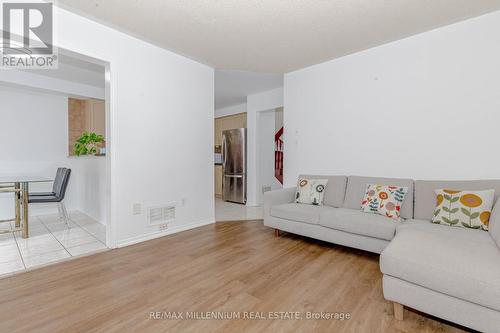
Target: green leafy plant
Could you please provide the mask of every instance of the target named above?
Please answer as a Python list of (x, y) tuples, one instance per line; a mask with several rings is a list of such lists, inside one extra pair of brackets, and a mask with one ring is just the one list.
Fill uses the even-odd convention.
[(75, 155), (79, 156), (86, 155), (95, 155), (100, 144), (104, 142), (104, 137), (93, 132), (89, 133), (85, 131), (80, 138), (75, 142), (74, 149)]

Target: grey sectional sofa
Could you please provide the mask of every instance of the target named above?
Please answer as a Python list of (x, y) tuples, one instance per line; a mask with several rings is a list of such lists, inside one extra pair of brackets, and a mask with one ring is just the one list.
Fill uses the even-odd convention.
[[(294, 204), (295, 187), (266, 193), (264, 201), (264, 225), (288, 232), (381, 254), (380, 265), (383, 276), (384, 298), (393, 302), (396, 318), (402, 319), (404, 305), (461, 325), (485, 332), (500, 332), (500, 198), (500, 180), (466, 181), (414, 181), (410, 179), (382, 178), (351, 176), (322, 176), (302, 175), (311, 178), (328, 178), (329, 182), (325, 191), (323, 206)], [(489, 232), (430, 224), (436, 202), (435, 190), (442, 188), (473, 190), (495, 189), (496, 201), (490, 220)], [(409, 187), (400, 215), (404, 220), (400, 222), (378, 215), (363, 213), (360, 206), (366, 187), (370, 183)]]

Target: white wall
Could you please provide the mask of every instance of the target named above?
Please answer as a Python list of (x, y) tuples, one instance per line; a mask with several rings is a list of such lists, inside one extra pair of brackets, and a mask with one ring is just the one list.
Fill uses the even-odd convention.
[(214, 126), (214, 69), (104, 26), (57, 7), (55, 12), (57, 27), (55, 44), (62, 48), (110, 62), (111, 110), (111, 140), (109, 150), (111, 177), (111, 212), (113, 221), (112, 236), (117, 239), (117, 245), (124, 245), (157, 236), (160, 229), (148, 225), (146, 211), (139, 215), (132, 215), (132, 205), (139, 202), (145, 207), (179, 202), (185, 199), (185, 205), (177, 209), (177, 221), (170, 225), (167, 233), (195, 226), (214, 222), (213, 136)]
[(259, 187), (260, 171), (259, 173), (260, 157), (260, 151), (259, 138), (260, 134), (259, 129), (259, 119), (262, 112), (274, 109), (283, 106), (283, 87), (261, 93), (247, 96), (247, 181), (247, 205), (252, 206), (260, 205), (259, 194), (261, 190)]
[(215, 112), (215, 118), (218, 118), (247, 112), (247, 107), (246, 102), (242, 104), (236, 105), (223, 108), (216, 109)]
[[(0, 115), (0, 123), (2, 127), (0, 134), (0, 174), (4, 175), (19, 174), (37, 174), (52, 179), (58, 166), (66, 166), (68, 126), (67, 113), (67, 97), (24, 92), (20, 90), (0, 87), (0, 100), (2, 104)], [(13, 218), (13, 206), (12, 195), (3, 194), (0, 203), (0, 219)], [(54, 205), (33, 205), (30, 213), (35, 215), (39, 214), (57, 212)], [(77, 207), (75, 194), (70, 192), (74, 186), (70, 186), (67, 193), (66, 204), (69, 211)], [(51, 184), (36, 184), (30, 189), (34, 191), (51, 189)]]
[(103, 224), (107, 224), (106, 207), (106, 197), (107, 193), (106, 184), (106, 159), (101, 156), (82, 156), (78, 157), (69, 157), (69, 164), (72, 168), (72, 184), (76, 191), (77, 199), (77, 209)]
[[(105, 158), (68, 158), (68, 104), (67, 97), (48, 94), (36, 93), (25, 90), (0, 87), (0, 99), (2, 106), (0, 113), (0, 123), (2, 127), (0, 134), (0, 175), (14, 175), (18, 174), (39, 175), (49, 179), (54, 179), (57, 167), (67, 167), (73, 169), (65, 200), (68, 211), (73, 210), (80, 210), (100, 222), (105, 224), (104, 206), (104, 195)], [(0, 198), (0, 219), (12, 218), (14, 213), (13, 198), (8, 194), (2, 194)], [(35, 215), (57, 213), (56, 204), (32, 204), (30, 208), (30, 214)], [(51, 191), (52, 183), (30, 185), (30, 191)]]
[(500, 178), (500, 155), (498, 151), (500, 115), (500, 11), (366, 51), (294, 72), (285, 75), (285, 185), (293, 186), (299, 173), (352, 174), (429, 179), (457, 179)]
[(277, 108), (275, 111), (275, 133), (277, 133), (283, 126), (284, 111), (282, 107), (281, 108)]

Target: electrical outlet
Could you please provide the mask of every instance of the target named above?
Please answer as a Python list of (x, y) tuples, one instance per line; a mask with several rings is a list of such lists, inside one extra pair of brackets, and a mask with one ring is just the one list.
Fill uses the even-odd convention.
[(168, 224), (166, 223), (162, 224), (159, 225), (159, 230), (162, 231), (164, 231), (168, 229)]
[(139, 203), (134, 203), (133, 205), (132, 212), (133, 210), (133, 215), (138, 215), (142, 214), (142, 205)]
[(271, 189), (271, 186), (270, 186), (264, 185), (266, 186), (262, 186), (262, 193), (264, 193), (270, 191), (271, 191), (272, 187)]

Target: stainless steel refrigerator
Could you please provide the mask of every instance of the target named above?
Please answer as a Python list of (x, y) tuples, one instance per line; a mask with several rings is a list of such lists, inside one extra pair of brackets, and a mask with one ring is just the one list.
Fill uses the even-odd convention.
[(237, 203), (246, 204), (247, 177), (246, 173), (247, 169), (246, 162), (247, 147), (246, 142), (246, 128), (240, 128), (236, 129), (228, 130), (222, 132), (222, 171), (223, 175), (222, 180), (222, 184), (223, 200)]

